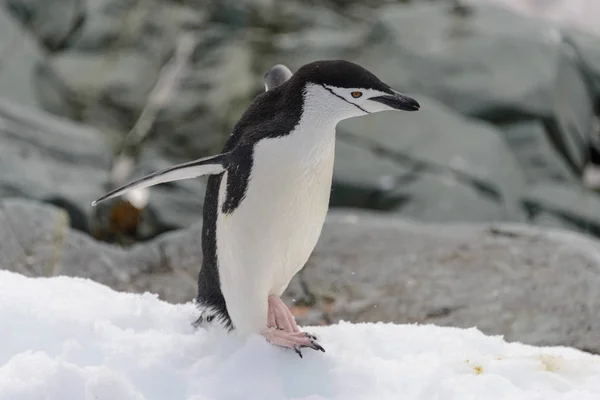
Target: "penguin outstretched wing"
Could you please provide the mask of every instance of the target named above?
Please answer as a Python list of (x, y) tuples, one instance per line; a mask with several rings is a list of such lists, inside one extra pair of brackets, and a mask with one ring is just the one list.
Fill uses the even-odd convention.
[(219, 174), (225, 171), (225, 167), (229, 153), (221, 154), (204, 158), (189, 162), (180, 164), (160, 170), (121, 187), (113, 190), (91, 203), (93, 207), (106, 200), (120, 196), (130, 191), (173, 181), (193, 178), (205, 175)]

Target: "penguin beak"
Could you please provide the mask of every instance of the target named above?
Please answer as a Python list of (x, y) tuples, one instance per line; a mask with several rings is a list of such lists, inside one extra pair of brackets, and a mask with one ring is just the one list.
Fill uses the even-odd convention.
[(394, 94), (390, 95), (378, 96), (369, 99), (381, 103), (390, 107), (397, 110), (411, 111), (415, 111), (420, 109), (420, 104), (415, 100), (396, 91), (392, 90)]

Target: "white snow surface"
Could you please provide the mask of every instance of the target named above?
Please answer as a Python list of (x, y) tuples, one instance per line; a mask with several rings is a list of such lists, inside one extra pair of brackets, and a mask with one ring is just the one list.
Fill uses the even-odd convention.
[(508, 399), (513, 400), (600, 399), (600, 357), (565, 347), (542, 348), (506, 342), (500, 337), (489, 337), (474, 329), (443, 328), (430, 325), (360, 324), (341, 323), (333, 326), (308, 328), (318, 335), (327, 353), (305, 350), (303, 360), (292, 352), (273, 347), (258, 336), (243, 341), (232, 335), (193, 329), (191, 323), (197, 315), (193, 304), (174, 305), (161, 301), (154, 295), (119, 293), (89, 280), (67, 277), (31, 278), (0, 270), (0, 400), (117, 400), (302, 399), (309, 400), (328, 399), (481, 400)]

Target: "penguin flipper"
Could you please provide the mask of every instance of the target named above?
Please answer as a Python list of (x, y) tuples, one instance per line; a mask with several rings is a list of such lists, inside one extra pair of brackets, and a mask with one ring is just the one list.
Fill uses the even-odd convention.
[(180, 164), (160, 170), (139, 179), (109, 192), (98, 199), (92, 202), (92, 207), (106, 200), (120, 196), (130, 191), (168, 182), (198, 177), (204, 175), (208, 175), (219, 174), (225, 171), (228, 153), (225, 153)]

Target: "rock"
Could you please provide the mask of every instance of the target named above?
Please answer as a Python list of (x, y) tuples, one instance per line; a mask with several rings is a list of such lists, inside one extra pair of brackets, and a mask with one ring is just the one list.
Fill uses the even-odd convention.
[(81, 29), (84, 23), (86, 15), (86, 5), (84, 0), (55, 0), (51, 1), (41, 0), (6, 0), (4, 6), (12, 15), (16, 19), (50, 52), (60, 51), (67, 48)]
[(593, 114), (593, 99), (586, 85), (588, 80), (580, 67), (581, 61), (578, 54), (568, 42), (566, 34), (551, 23), (530, 19), (499, 7), (475, 2), (466, 14), (457, 14), (445, 3), (428, 4), (418, 3), (409, 5), (390, 5), (379, 9), (371, 34), (372, 45), (364, 46), (364, 50), (356, 60), (370, 69), (400, 91), (424, 93), (467, 115), (487, 120), (499, 125), (527, 120), (544, 122), (549, 135), (571, 167), (580, 174), (587, 159), (587, 144), (594, 129)]
[(187, 302), (196, 297), (198, 274), (202, 263), (201, 234), (202, 226), (201, 222), (193, 224), (189, 228), (168, 233), (157, 238), (144, 247), (153, 249), (161, 255), (160, 264), (135, 277), (132, 281), (130, 286), (133, 291), (140, 292), (148, 291), (158, 294), (160, 298), (177, 303)]
[[(157, 109), (150, 119), (150, 131), (144, 146), (156, 146), (163, 154), (164, 159), (173, 162), (187, 161), (213, 152), (222, 146), (226, 136), (260, 84), (252, 72), (251, 55), (244, 37), (234, 35), (226, 28), (216, 24), (204, 25), (206, 15), (197, 7), (160, 1), (128, 2), (103, 0), (88, 12), (92, 26), (84, 28), (81, 38), (70, 50), (54, 57), (39, 67), (35, 79), (43, 106), (47, 110), (100, 128), (108, 134), (112, 142), (119, 143), (132, 128), (148, 104)], [(175, 65), (180, 71), (170, 86), (172, 95), (152, 97), (159, 77)], [(192, 51), (185, 57), (174, 61), (175, 47), (189, 36), (193, 37)], [(125, 18), (131, 18), (131, 24), (122, 25)]]
[(600, 104), (600, 46), (598, 43), (598, 37), (594, 35), (590, 35), (573, 29), (568, 29), (565, 35), (565, 39), (569, 45), (571, 45), (578, 56), (580, 63), (580, 67), (584, 74), (588, 83), (588, 90), (591, 90), (595, 99), (597, 104)]
[(346, 207), (380, 209), (390, 210), (402, 199), (389, 199), (389, 204), (383, 201), (382, 197), (388, 194), (395, 186), (399, 177), (410, 174), (411, 170), (410, 165), (405, 166), (390, 158), (383, 157), (362, 143), (357, 143), (350, 138), (346, 140), (338, 134), (336, 141), (333, 188), (331, 193), (330, 204), (334, 207)]
[(575, 183), (579, 180), (573, 169), (558, 152), (548, 136), (543, 124), (539, 121), (516, 122), (511, 124), (504, 124), (502, 128), (507, 144), (514, 155), (523, 171), (528, 182), (533, 183), (550, 181), (567, 182)]
[(255, 76), (252, 71), (252, 51), (242, 37), (229, 37), (229, 33), (223, 29), (213, 29), (198, 37), (198, 44), (185, 78), (176, 94), (166, 107), (158, 115), (153, 135), (147, 146), (155, 146), (172, 161), (186, 161), (220, 152), (233, 127), (254, 96), (264, 89), (262, 85), (262, 77)]
[[(102, 134), (93, 128), (63, 120), (42, 112), (26, 109), (6, 101), (0, 101), (0, 168), (3, 172), (0, 176), (0, 199), (8, 197), (20, 197), (53, 204), (65, 210), (69, 215), (71, 226), (81, 231), (92, 232), (99, 237), (110, 239), (107, 223), (113, 202), (102, 208), (92, 208), (90, 203), (109, 190), (107, 186), (111, 164), (111, 153)], [(147, 239), (169, 230), (188, 226), (202, 218), (202, 207), (207, 179), (192, 179), (150, 188), (149, 205), (141, 214), (142, 228), (133, 236), (138, 239)], [(149, 151), (142, 154), (140, 163), (133, 173), (131, 180), (172, 164)]]
[[(445, 326), (477, 327), (488, 334), (500, 334), (511, 340), (540, 345), (567, 345), (594, 352), (600, 352), (598, 332), (600, 327), (596, 316), (600, 306), (597, 290), (600, 261), (600, 243), (565, 230), (541, 229), (515, 224), (463, 224), (425, 225), (408, 222), (397, 217), (352, 211), (331, 211), (316, 249), (304, 270), (294, 278), (284, 296), (302, 324), (332, 323), (343, 319), (350, 322), (391, 321), (398, 323), (432, 323)], [(50, 276), (58, 274), (91, 278), (119, 290), (158, 293), (162, 299), (173, 302), (189, 302), (196, 296), (196, 279), (201, 263), (201, 224), (163, 235), (149, 242), (126, 249), (98, 242), (69, 228), (67, 214), (54, 207), (20, 199), (5, 199), (0, 204), (0, 265), (29, 276)]]
[(6, 247), (0, 251), (4, 259), (8, 253), (11, 260), (2, 264), (12, 270), (30, 276), (53, 276), (58, 274), (59, 270), (57, 262), (60, 257), (62, 242), (70, 231), (68, 214), (64, 210), (25, 199), (1, 199), (0, 206), (0, 218), (2, 222), (1, 234)]
[(570, 185), (563, 185), (556, 183), (546, 183), (532, 186), (524, 196), (523, 201), (529, 211), (531, 221), (535, 224), (545, 226), (547, 215), (551, 216), (556, 221), (561, 221), (564, 225), (581, 232), (597, 236), (600, 236), (600, 194), (594, 192), (586, 188)]
[(23, 197), (57, 205), (66, 210), (69, 215), (72, 226), (83, 231), (89, 231), (91, 211), (90, 203), (104, 191), (103, 187), (110, 163), (110, 153), (102, 136), (96, 130), (59, 119), (41, 112), (20, 107), (5, 101), (0, 101), (0, 171), (0, 198), (13, 197)]
[(317, 60), (332, 59), (353, 59), (357, 54), (364, 50), (363, 46), (368, 45), (364, 38), (369, 33), (370, 20), (369, 16), (373, 13), (373, 9), (364, 7), (357, 13), (360, 17), (349, 17), (339, 10), (334, 10), (322, 4), (308, 7), (302, 2), (289, 2), (287, 6), (278, 10), (277, 19), (284, 29), (270, 33), (264, 37), (261, 48), (265, 54), (257, 61), (260, 65), (261, 69), (265, 70), (275, 63), (285, 62), (294, 71), (303, 65)]
[(192, 300), (195, 296), (197, 278), (201, 257), (199, 241), (201, 237), (198, 227), (165, 235), (147, 244), (133, 246), (127, 249), (97, 241), (78, 231), (71, 229), (68, 213), (54, 206), (20, 198), (5, 198), (0, 201), (0, 264), (4, 268), (29, 276), (40, 277), (62, 275), (89, 278), (120, 290), (137, 291), (142, 292), (150, 290), (173, 302), (184, 302)]
[[(600, 304), (596, 292), (598, 275), (595, 271), (600, 264), (600, 243), (571, 232), (505, 224), (468, 225), (464, 224), (424, 225), (407, 222), (399, 218), (362, 212), (345, 211), (330, 213), (317, 247), (305, 269), (294, 278), (284, 296), (302, 324), (332, 323), (341, 320), (354, 322), (373, 321), (392, 321), (398, 323), (431, 323), (444, 326), (477, 327), (486, 333), (504, 335), (508, 339), (536, 345), (566, 345), (600, 353), (597, 314)], [(0, 228), (2, 265), (29, 276), (50, 276), (54, 274), (88, 277), (120, 290), (158, 293), (161, 298), (173, 302), (189, 302), (196, 296), (196, 278), (201, 262), (201, 227), (198, 223), (188, 229), (165, 234), (147, 243), (126, 249), (97, 242), (69, 228), (65, 213), (53, 207), (20, 200), (4, 200), (0, 205)]]
[(0, 236), (4, 239), (0, 255), (3, 261), (2, 266), (25, 275), (39, 277), (61, 275), (89, 278), (121, 290), (128, 289), (133, 277), (161, 262), (160, 254), (152, 248), (136, 246), (128, 250), (97, 241), (82, 233), (70, 228), (68, 213), (54, 206), (18, 198), (5, 198), (0, 201)]
[(38, 102), (36, 98), (36, 94), (32, 79), (34, 69), (37, 63), (41, 61), (44, 57), (37, 44), (8, 16), (6, 11), (0, 7), (0, 92), (2, 96), (22, 105), (32, 107), (38, 107)]
[[(261, 84), (251, 74), (251, 55), (243, 42), (231, 38), (225, 29), (210, 27), (195, 33), (190, 51), (192, 55), (185, 59), (175, 58), (167, 66), (163, 65), (173, 44), (185, 36), (174, 37), (172, 30), (181, 28), (184, 18), (167, 19), (161, 24), (158, 14), (145, 24), (158, 24), (156, 41), (163, 44), (144, 45), (137, 42), (137, 47), (121, 45), (111, 51), (112, 58), (101, 52), (84, 51), (76, 46), (73, 51), (62, 53), (38, 68), (37, 85), (44, 108), (54, 113), (84, 122), (102, 130), (118, 150), (123, 144), (123, 140), (141, 115), (151, 108), (152, 112), (146, 114), (149, 131), (139, 132), (141, 138), (134, 146), (136, 164), (132, 174), (124, 179), (129, 181), (167, 166), (219, 152), (228, 132), (250, 100), (251, 89)], [(139, 239), (144, 239), (172, 229), (187, 227), (201, 216), (206, 180), (179, 181), (150, 189), (149, 208), (144, 216), (145, 226), (134, 235)], [(156, 95), (155, 86), (161, 74), (169, 74), (173, 65), (180, 65), (180, 71), (170, 87), (172, 96)], [(98, 213), (98, 220), (106, 219), (109, 209)], [(106, 229), (100, 228), (97, 237), (106, 237)], [(126, 13), (127, 8), (117, 12)]]
[(395, 211), (408, 218), (430, 221), (524, 221), (525, 217), (519, 201), (525, 185), (523, 174), (502, 139), (502, 133), (491, 125), (463, 117), (444, 106), (424, 96), (410, 94), (422, 104), (422, 109), (419, 113), (401, 114), (387, 113), (345, 121), (338, 126), (338, 141), (341, 145), (337, 148), (332, 205), (337, 206), (356, 206)]
[(558, 22), (562, 25), (570, 25), (591, 33), (600, 34), (600, 28), (597, 23), (600, 16), (600, 4), (592, 0), (586, 0), (575, 2), (569, 0), (543, 1), (501, 0), (489, 0), (507, 6), (516, 11), (539, 19), (540, 18)]
[(599, 353), (600, 325), (595, 317), (600, 309), (600, 299), (597, 294), (600, 260), (600, 242), (563, 230), (538, 229), (521, 225), (499, 224), (470, 225), (460, 224), (428, 225), (416, 224), (384, 215), (369, 214), (364, 212), (330, 212), (323, 234), (307, 266), (292, 282), (285, 295), (288, 304), (294, 304), (302, 324), (334, 323), (341, 320), (352, 322), (379, 321), (401, 323), (430, 323), (443, 326), (476, 327), (488, 334), (504, 335), (507, 340), (540, 345), (565, 345)]
[(123, 51), (114, 53), (112, 60), (101, 54), (70, 52), (65, 52), (52, 58), (36, 69), (35, 82), (42, 107), (49, 112), (94, 126), (98, 127), (105, 131), (116, 131), (113, 136), (122, 136), (132, 127), (146, 102), (148, 94), (152, 88), (160, 68), (137, 51)]
[(16, 254), (11, 263), (4, 264), (14, 271), (29, 276), (48, 276), (63, 275), (84, 277), (104, 282), (114, 288), (127, 282), (128, 278), (139, 265), (147, 262), (141, 254), (136, 254), (138, 260), (134, 260), (127, 251), (96, 241), (77, 231), (70, 229), (68, 215), (62, 210), (56, 207), (28, 200), (13, 198), (0, 201), (0, 217), (3, 221), (1, 235), (10, 239), (10, 245), (1, 254)]

